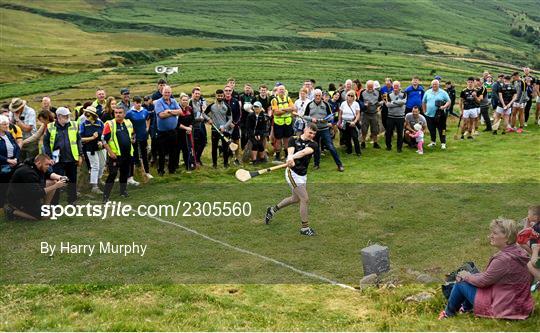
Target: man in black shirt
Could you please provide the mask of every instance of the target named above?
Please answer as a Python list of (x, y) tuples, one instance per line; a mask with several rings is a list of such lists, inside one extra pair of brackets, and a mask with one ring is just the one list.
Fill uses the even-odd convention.
[(313, 123), (309, 123), (305, 128), (302, 134), (298, 137), (290, 137), (288, 144), (287, 167), (285, 172), (286, 180), (292, 190), (292, 196), (286, 198), (274, 206), (266, 208), (265, 223), (268, 224), (277, 211), (292, 204), (299, 202), (300, 206), (300, 213), (302, 226), (300, 230), (300, 234), (308, 236), (314, 236), (316, 232), (308, 225), (308, 195), (306, 186), (307, 184), (307, 171), (312, 154), (318, 149), (318, 145), (313, 140), (317, 132), (317, 126)]
[[(492, 126), (489, 114), (489, 106), (490, 104), (488, 94), (489, 94), (487, 88), (483, 84), (481, 78), (475, 78), (475, 86), (477, 91), (477, 95), (479, 99), (480, 114), (478, 118), (482, 117), (486, 126), (486, 129), (484, 129), (484, 132), (492, 132)], [(478, 122), (477, 122), (475, 130), (477, 130), (478, 126)]]
[[(503, 84), (498, 91), (498, 105), (495, 112), (493, 130), (493, 134), (496, 135), (502, 117), (505, 122), (506, 131), (510, 132), (514, 131), (513, 130), (510, 125), (510, 120), (509, 118), (512, 111), (512, 106), (515, 101), (517, 97), (517, 93), (515, 87), (510, 83), (511, 77), (507, 74), (504, 78)], [(502, 134), (507, 133), (503, 129)]]
[(11, 219), (17, 217), (30, 220), (38, 220), (49, 216), (42, 216), (42, 204), (46, 205), (50, 204), (56, 190), (66, 186), (68, 181), (67, 177), (51, 172), (50, 169), (54, 162), (50, 157), (44, 154), (39, 154), (35, 158), (25, 160), (25, 162), (17, 167), (11, 179), (7, 193), (6, 218)]
[(468, 77), (467, 84), (466, 88), (461, 91), (460, 96), (460, 105), (462, 120), (462, 124), (461, 133), (462, 131), (461, 139), (464, 139), (464, 135), (467, 134), (467, 139), (473, 139), (473, 134), (475, 127), (475, 123), (478, 116), (480, 112), (479, 108), (479, 104), (477, 98), (477, 91), (474, 86), (474, 82), (475, 82), (473, 77)]

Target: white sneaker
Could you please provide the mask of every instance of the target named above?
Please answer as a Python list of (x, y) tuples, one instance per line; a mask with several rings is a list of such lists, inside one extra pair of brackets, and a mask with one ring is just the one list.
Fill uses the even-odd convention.
[(423, 155), (423, 151), (417, 151), (418, 154)]
[(146, 175), (147, 179), (153, 179), (154, 177), (149, 173), (144, 174)]
[(446, 144), (444, 143), (441, 144), (441, 149), (444, 150), (446, 150)]
[(129, 177), (127, 181), (127, 182), (129, 185), (138, 186), (140, 185), (140, 183), (134, 180), (133, 177)]
[(529, 125), (526, 123), (524, 123), (524, 127), (527, 127)]
[(436, 142), (430, 142), (432, 143), (428, 144), (428, 147), (432, 148), (430, 147), (435, 147), (436, 146)]

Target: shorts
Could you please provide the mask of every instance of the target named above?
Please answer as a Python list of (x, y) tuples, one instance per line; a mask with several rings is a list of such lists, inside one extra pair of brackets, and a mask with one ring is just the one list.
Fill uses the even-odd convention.
[(540, 96), (537, 96), (536, 101), (537, 104), (540, 104)]
[(378, 118), (376, 113), (372, 114), (367, 113), (363, 113), (362, 118), (362, 126), (361, 124), (362, 133), (367, 133), (368, 129), (368, 127), (371, 131), (371, 135), (378, 135), (379, 131), (379, 125)]
[(293, 136), (294, 132), (292, 124), (290, 125), (278, 125), (274, 124), (274, 138), (277, 139), (288, 138)]
[(514, 103), (513, 106), (515, 108), (523, 108), (525, 107), (525, 103)]
[(234, 140), (239, 140), (240, 138), (240, 128), (238, 127), (234, 127), (232, 132), (231, 135), (231, 139)]
[(299, 175), (289, 168), (287, 167), (285, 171), (285, 177), (287, 182), (291, 189), (292, 190), (299, 186), (305, 186), (307, 182), (307, 175), (303, 176)]
[(497, 106), (496, 111), (496, 113), (506, 115), (510, 115), (512, 111), (512, 108), (508, 108), (507, 110), (504, 110), (503, 107), (499, 106)]
[(463, 112), (463, 119), (476, 118), (477, 118), (480, 113), (480, 109), (478, 108), (473, 108), (471, 109), (465, 109)]
[(252, 145), (251, 151), (264, 152), (264, 149), (263, 140), (257, 140), (253, 138), (251, 138), (250, 141)]

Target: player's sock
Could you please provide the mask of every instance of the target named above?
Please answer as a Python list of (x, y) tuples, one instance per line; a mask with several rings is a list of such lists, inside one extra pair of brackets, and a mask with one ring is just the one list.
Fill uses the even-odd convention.
[(302, 221), (302, 229), (309, 228), (309, 223), (306, 221)]

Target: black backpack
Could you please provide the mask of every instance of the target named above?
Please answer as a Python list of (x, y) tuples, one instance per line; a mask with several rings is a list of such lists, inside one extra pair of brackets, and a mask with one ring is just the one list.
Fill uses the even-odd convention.
[(473, 262), (465, 262), (459, 267), (457, 269), (446, 275), (446, 280), (445, 278), (446, 283), (441, 286), (442, 292), (446, 299), (449, 299), (452, 289), (456, 282), (456, 278), (457, 274), (461, 271), (466, 271), (472, 273), (470, 274), (475, 274), (480, 272)]

